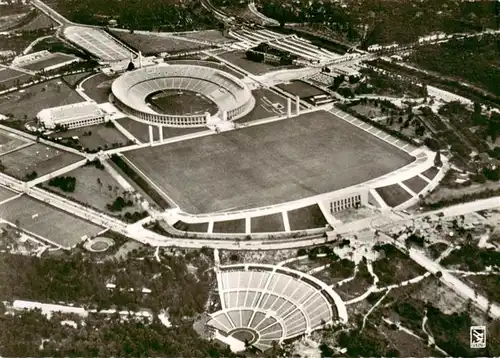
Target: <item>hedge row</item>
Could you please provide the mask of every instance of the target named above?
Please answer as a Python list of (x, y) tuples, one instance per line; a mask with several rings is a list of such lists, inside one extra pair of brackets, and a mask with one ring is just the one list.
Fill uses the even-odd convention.
[(124, 161), (120, 156), (114, 154), (111, 156), (111, 160), (131, 179), (158, 205), (163, 209), (167, 209), (171, 207), (168, 201), (160, 194), (139, 174)]

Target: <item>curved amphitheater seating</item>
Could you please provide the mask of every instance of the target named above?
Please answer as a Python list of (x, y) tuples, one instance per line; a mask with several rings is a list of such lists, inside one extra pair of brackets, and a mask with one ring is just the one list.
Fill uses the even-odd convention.
[(153, 109), (146, 104), (146, 97), (155, 92), (168, 89), (178, 89), (200, 93), (214, 102), (220, 110), (216, 115), (220, 116), (226, 110), (228, 119), (236, 119), (248, 113), (252, 108), (254, 103), (251, 91), (237, 78), (218, 69), (202, 66), (178, 64), (142, 68), (125, 74), (113, 82), (112, 91), (118, 106), (125, 112), (142, 120), (157, 124), (174, 125), (180, 121), (183, 126), (200, 125), (200, 116), (174, 116), (156, 113)]
[(222, 309), (214, 314), (207, 324), (231, 336), (233, 330), (246, 329), (257, 333), (257, 339), (250, 344), (261, 350), (265, 350), (271, 347), (273, 341), (279, 342), (322, 327), (326, 323), (331, 322), (337, 314), (333, 298), (307, 275), (302, 273), (294, 274), (292, 270), (265, 268), (260, 266), (236, 265), (236, 267), (223, 267), (218, 273), (219, 292)]

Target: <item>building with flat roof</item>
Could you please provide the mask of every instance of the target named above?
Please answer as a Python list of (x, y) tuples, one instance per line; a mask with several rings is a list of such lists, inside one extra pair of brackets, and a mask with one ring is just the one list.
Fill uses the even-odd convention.
[(57, 127), (61, 127), (71, 129), (103, 123), (106, 118), (106, 114), (96, 103), (90, 102), (82, 102), (78, 103), (45, 109), (44, 109), (37, 114), (38, 121), (47, 129), (54, 129)]

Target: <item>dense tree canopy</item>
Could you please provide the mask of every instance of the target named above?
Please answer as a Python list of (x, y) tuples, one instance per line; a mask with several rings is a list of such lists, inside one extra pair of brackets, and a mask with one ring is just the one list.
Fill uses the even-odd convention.
[(445, 75), (456, 77), (484, 88), (496, 95), (500, 97), (500, 60), (498, 42), (498, 38), (492, 35), (486, 35), (481, 38), (473, 38), (452, 41), (438, 45), (431, 45), (419, 48), (412, 56), (412, 61), (424, 68), (441, 73)]
[(210, 27), (214, 29), (217, 25), (217, 21), (212, 14), (200, 5), (199, 1), (191, 0), (186, 1), (168, 0), (150, 0), (146, 1), (132, 0), (57, 0), (55, 6), (60, 11), (72, 21), (87, 24), (106, 25), (110, 19), (116, 19), (119, 26), (131, 29), (144, 30), (156, 29), (166, 31), (174, 31), (191, 30)]

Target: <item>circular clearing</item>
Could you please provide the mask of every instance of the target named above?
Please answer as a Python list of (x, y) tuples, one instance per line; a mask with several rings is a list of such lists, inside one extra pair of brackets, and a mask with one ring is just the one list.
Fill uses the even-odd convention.
[(251, 330), (244, 328), (239, 328), (237, 329), (231, 333), (231, 336), (237, 339), (242, 342), (244, 342), (248, 344), (251, 344), (256, 341), (257, 337), (257, 334)]
[(95, 252), (103, 252), (107, 250), (116, 243), (112, 239), (105, 237), (97, 237), (93, 239), (88, 241), (84, 246), (88, 251)]

